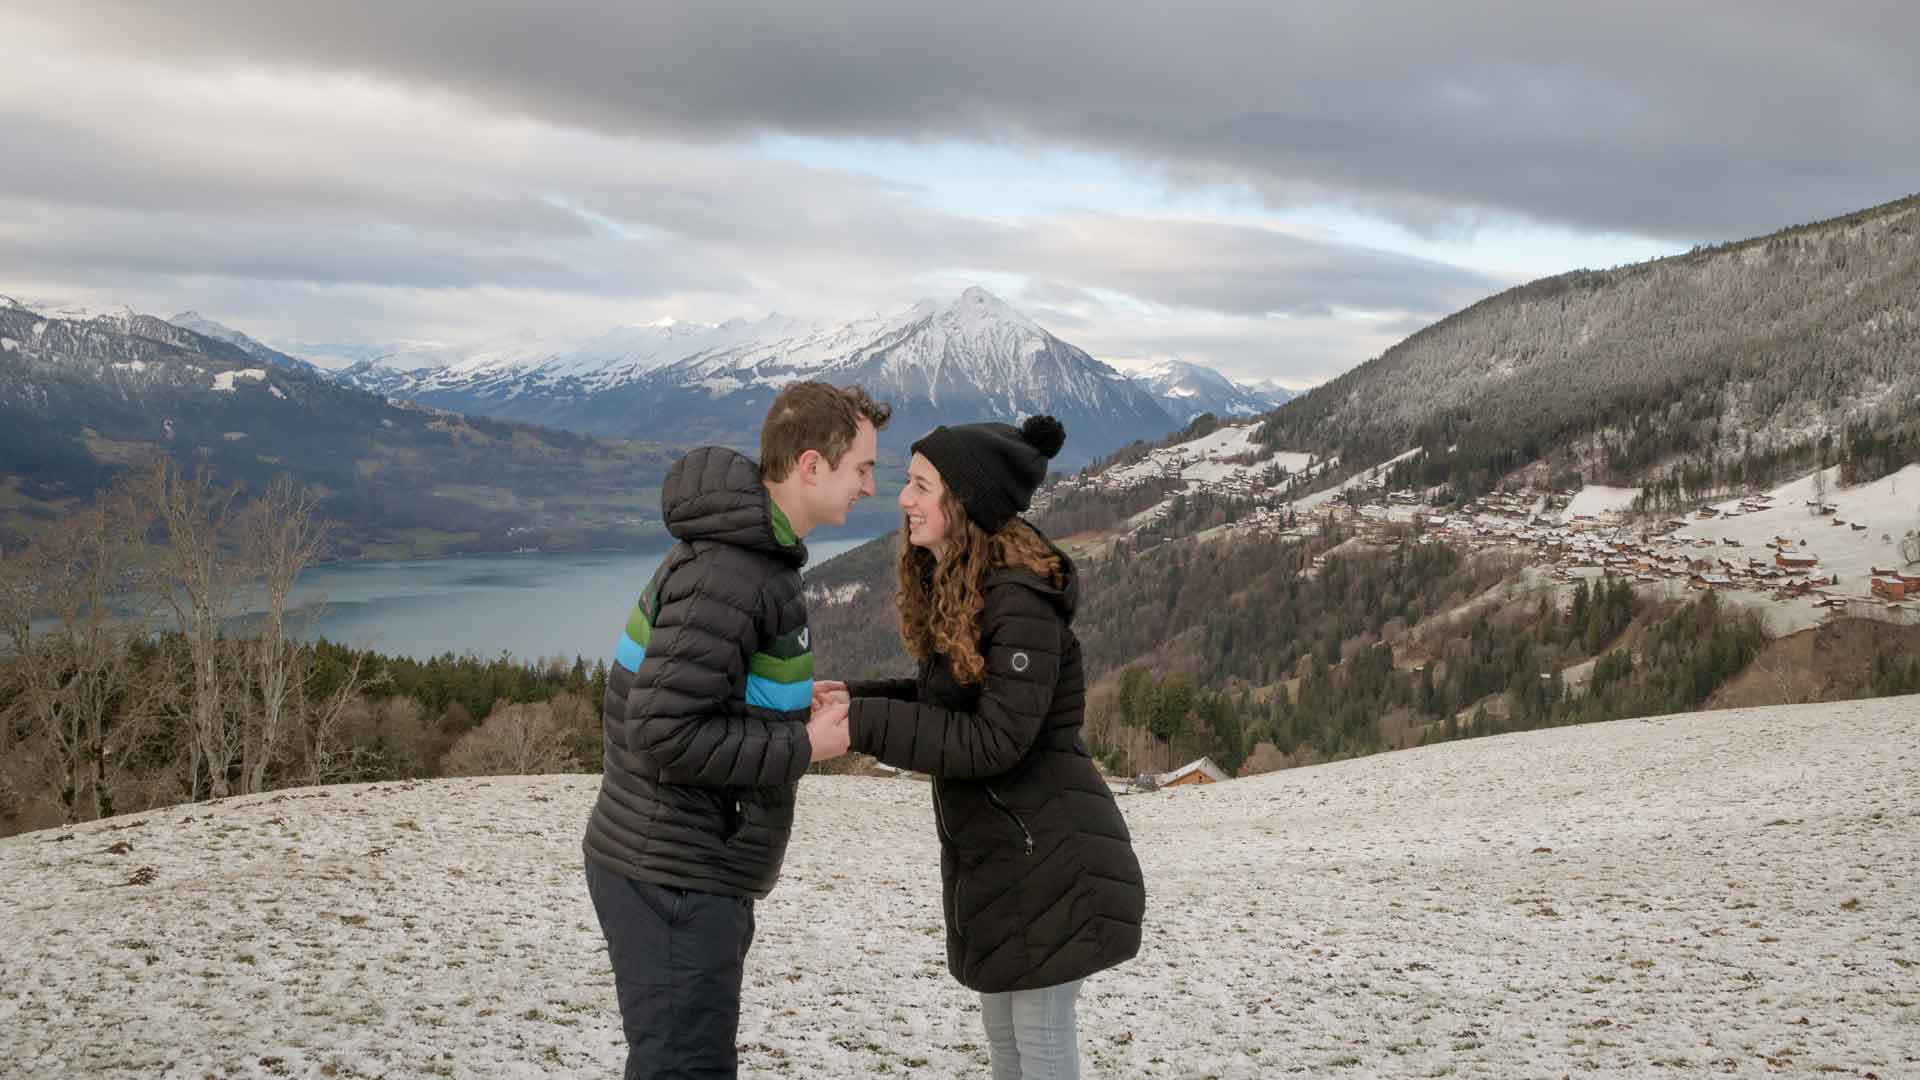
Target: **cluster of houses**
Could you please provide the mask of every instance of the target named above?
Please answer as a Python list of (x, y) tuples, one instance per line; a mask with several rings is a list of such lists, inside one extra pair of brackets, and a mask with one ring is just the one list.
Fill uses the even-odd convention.
[[(1742, 590), (1770, 595), (1776, 602), (1811, 597), (1815, 606), (1838, 609), (1861, 605), (1885, 605), (1898, 609), (1909, 599), (1920, 598), (1920, 575), (1877, 566), (1865, 592), (1841, 596), (1838, 574), (1823, 571), (1820, 558), (1807, 542), (1778, 534), (1765, 541), (1761, 552), (1750, 551), (1739, 539), (1697, 537), (1687, 531), (1698, 521), (1769, 510), (1769, 496), (1751, 496), (1733, 510), (1697, 510), (1693, 520), (1677, 517), (1644, 532), (1629, 533), (1613, 514), (1577, 514), (1562, 522), (1552, 511), (1565, 509), (1565, 496), (1550, 496), (1545, 502), (1501, 494), (1471, 505), (1453, 518), (1430, 518), (1428, 527), (1456, 542), (1472, 545), (1501, 545), (1532, 550), (1536, 564), (1547, 566), (1556, 580), (1567, 581), (1599, 571), (1645, 584), (1681, 580), (1694, 590)], [(1865, 524), (1835, 520), (1863, 531)]]
[[(1779, 601), (1811, 597), (1817, 606), (1840, 609), (1853, 605), (1883, 605), (1897, 610), (1920, 596), (1920, 576), (1876, 565), (1868, 582), (1849, 581), (1849, 595), (1840, 595), (1838, 574), (1824, 571), (1809, 543), (1778, 535), (1764, 542), (1765, 551), (1748, 551), (1739, 540), (1700, 538), (1687, 531), (1700, 522), (1774, 510), (1771, 495), (1751, 495), (1724, 509), (1706, 507), (1648, 529), (1630, 530), (1617, 512), (1567, 513), (1575, 493), (1492, 493), (1446, 515), (1427, 510), (1420, 491), (1387, 489), (1384, 465), (1341, 486), (1356, 499), (1328, 491), (1293, 502), (1287, 498), (1290, 484), (1273, 485), (1272, 463), (1247, 459), (1246, 445), (1223, 436), (1152, 451), (1143, 460), (1090, 477), (1069, 477), (1035, 495), (1034, 511), (1044, 510), (1058, 494), (1085, 489), (1120, 492), (1167, 479), (1182, 480), (1186, 491), (1241, 500), (1246, 509), (1224, 531), (1239, 534), (1304, 535), (1331, 519), (1363, 538), (1381, 539), (1416, 522), (1424, 543), (1447, 542), (1466, 547), (1518, 549), (1563, 582), (1598, 571), (1646, 584), (1677, 580), (1696, 590), (1740, 590), (1767, 594)], [(1831, 528), (1865, 532), (1866, 523), (1841, 519), (1838, 505), (1818, 499), (1807, 502), (1810, 515), (1827, 517)], [(1170, 511), (1170, 499), (1134, 517), (1125, 532), (1131, 537), (1163, 523)], [(1311, 461), (1293, 477), (1305, 477), (1336, 462)]]
[(1898, 570), (1875, 566), (1872, 571), (1870, 586), (1872, 595), (1890, 604), (1898, 604), (1910, 599), (1920, 599), (1920, 574), (1911, 574)]
[(1145, 474), (1129, 470), (1122, 475), (1110, 470), (1094, 476), (1076, 475), (1063, 477), (1043, 487), (1033, 495), (1028, 512), (1034, 515), (1044, 513), (1057, 497), (1082, 491), (1100, 491), (1114, 493), (1122, 493), (1143, 487), (1150, 483), (1154, 474)]
[[(1446, 542), (1469, 548), (1501, 548), (1527, 553), (1534, 564), (1548, 569), (1555, 580), (1566, 582), (1598, 572), (1650, 585), (1673, 580), (1696, 590), (1740, 590), (1765, 594), (1777, 602), (1810, 597), (1816, 607), (1843, 609), (1875, 605), (1902, 612), (1907, 601), (1920, 599), (1920, 574), (1876, 565), (1869, 580), (1852, 582), (1842, 595), (1838, 574), (1823, 569), (1820, 558), (1807, 541), (1776, 534), (1754, 551), (1735, 538), (1701, 538), (1688, 531), (1699, 520), (1757, 512), (1771, 508), (1768, 496), (1751, 496), (1734, 509), (1697, 511), (1693, 520), (1674, 518), (1646, 531), (1628, 530), (1617, 513), (1566, 514), (1570, 492), (1541, 496), (1500, 493), (1478, 499), (1453, 514), (1416, 513), (1420, 500), (1415, 492), (1390, 492), (1382, 503), (1359, 506), (1327, 504), (1291, 528), (1313, 528), (1329, 513), (1361, 536), (1384, 534), (1393, 523), (1418, 522), (1423, 531), (1422, 542)], [(1280, 529), (1289, 527), (1286, 508), (1257, 510), (1238, 527)], [(1835, 520), (1840, 525), (1863, 531), (1865, 524)]]

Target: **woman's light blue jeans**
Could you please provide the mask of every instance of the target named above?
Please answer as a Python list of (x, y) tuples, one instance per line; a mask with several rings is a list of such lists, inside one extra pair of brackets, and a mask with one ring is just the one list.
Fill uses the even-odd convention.
[(993, 1080), (1077, 1080), (1079, 1074), (1076, 1005), (1082, 979), (1050, 987), (1005, 993), (982, 993), (980, 997), (991, 1056)]

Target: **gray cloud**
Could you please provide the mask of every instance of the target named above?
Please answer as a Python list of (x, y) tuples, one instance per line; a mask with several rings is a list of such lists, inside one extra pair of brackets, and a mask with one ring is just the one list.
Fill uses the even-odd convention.
[(647, 296), (678, 290), (742, 291), (750, 286), (745, 276), (681, 246), (585, 234), (539, 244), (505, 242), (414, 227), (356, 221), (340, 228), (324, 219), (298, 222), (237, 220), (202, 214), (163, 216), (114, 210), (33, 208), (0, 199), (0, 272), (23, 276), (32, 273), (83, 279), (89, 276), (217, 276), (267, 281), (441, 289), (495, 285), (608, 296)]
[(369, 75), (468, 96), (495, 109), (618, 133), (673, 133), (705, 138), (768, 130), (814, 134), (1012, 138), (1122, 152), (1177, 176), (1227, 176), (1278, 202), (1334, 199), (1432, 231), (1460, 230), (1487, 213), (1691, 240), (1734, 238), (1904, 195), (1920, 165), (1909, 117), (1920, 113), (1920, 79), (1909, 46), (1920, 34), (1920, 7), (1904, 2), (1807, 3), (1759, 0), (1704, 9), (1649, 3), (1586, 5), (1435, 5), (1407, 0), (1361, 6), (1217, 4), (1121, 7), (1082, 0), (1033, 7), (1008, 0), (920, 7), (883, 0), (831, 0), (803, 5), (611, 5), (575, 0), (530, 6), (207, 0), (182, 7), (121, 0), (29, 0), (27, 7), (71, 46), (175, 59), (187, 68), (228, 62)]
[(840, 317), (947, 293), (968, 273), (1026, 281), (1008, 297), (1094, 355), (1126, 363), (1172, 353), (1255, 378), (1324, 379), (1507, 283), (1472, 270), (1253, 224), (1097, 210), (1007, 221), (960, 211), (907, 184), (770, 157), (754, 148), (757, 134), (987, 140), (1017, 150), (1067, 148), (1114, 156), (1154, 184), (1244, 193), (1253, 205), (1345, 207), (1441, 237), (1527, 220), (1693, 241), (1740, 237), (1895, 197), (1920, 170), (1907, 116), (1920, 113), (1920, 83), (1902, 52), (1920, 26), (1912, 5), (1821, 9), (1762, 2), (1684, 18), (1668, 6), (1602, 5), (1581, 13), (1395, 5), (1346, 10), (979, 4), (924, 12), (867, 0), (745, 10), (557, 3), (540, 7), (207, 0), (173, 8), (99, 0), (25, 0), (0, 19), (14, 45), (0, 79), (0, 291), (85, 293), (166, 313), (193, 306), (259, 335), (311, 339), (489, 335), (528, 326), (587, 329), (665, 314), (706, 320), (767, 311)]
[(1174, 307), (1190, 307), (1243, 315), (1327, 315), (1338, 309), (1447, 312), (1504, 287), (1486, 275), (1443, 264), (1373, 250), (1300, 238), (1268, 229), (1226, 224), (1101, 218), (1059, 221), (1027, 231), (1009, 258), (1010, 265), (1050, 269), (1059, 274), (1073, 273), (1082, 282)]
[[(930, 207), (920, 190), (845, 172), (768, 159), (744, 147), (658, 137), (618, 137), (489, 113), (471, 104), (334, 79), (269, 78), (250, 86), (128, 65), (97, 70), (61, 97), (0, 92), (0, 143), (33, 148), (0, 174), (0, 279), (31, 292), (89, 290), (109, 301), (207, 309), (260, 334), (338, 340), (346, 325), (387, 327), (393, 337), (461, 330), (455, 306), (468, 305), (468, 335), (509, 330), (514, 319), (553, 325), (554, 311), (606, 322), (667, 312), (698, 318), (761, 314), (767, 307), (841, 317), (950, 288), (955, 268), (1028, 279), (1023, 300), (1060, 333), (1111, 332), (1133, 318), (1093, 300), (1096, 289), (1167, 311), (1188, 307), (1252, 317), (1370, 308), (1432, 319), (1504, 284), (1456, 267), (1239, 224), (1084, 215), (1008, 224)], [(14, 74), (15, 88), (74, 80), (77, 64)], [(283, 287), (281, 303), (268, 298), (264, 285)]]

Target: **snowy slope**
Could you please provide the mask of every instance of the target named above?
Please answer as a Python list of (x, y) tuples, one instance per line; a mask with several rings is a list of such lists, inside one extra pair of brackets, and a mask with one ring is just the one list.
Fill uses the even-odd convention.
[(1582, 487), (1569, 502), (1568, 506), (1558, 515), (1561, 522), (1571, 522), (1582, 517), (1599, 518), (1603, 515), (1615, 520), (1624, 512), (1630, 509), (1642, 491), (1637, 488), (1625, 488), (1594, 484), (1589, 484)]
[(207, 318), (196, 311), (187, 311), (175, 315), (167, 321), (173, 325), (236, 346), (252, 358), (276, 365), (311, 369), (315, 366), (303, 360), (269, 347), (241, 331)]
[[(1220, 483), (1231, 480), (1242, 480), (1251, 483), (1271, 466), (1278, 466), (1293, 474), (1304, 471), (1315, 458), (1309, 454), (1268, 449), (1256, 441), (1257, 424), (1224, 425), (1196, 439), (1153, 450), (1139, 461), (1104, 471), (1100, 478), (1107, 484), (1121, 486), (1151, 477), (1177, 477), (1192, 483)], [(1233, 460), (1253, 454), (1257, 459), (1250, 463)]]
[[(1087, 983), (1081, 1039), (1088, 1076), (1235, 1079), (1301, 1074), (1366, 1077), (1920, 1076), (1920, 984), (1913, 976), (1920, 922), (1920, 696), (1626, 721), (1469, 741), (1121, 800), (1149, 880), (1149, 920), (1141, 956)], [(607, 960), (581, 880), (579, 838), (598, 781), (575, 776), (304, 789), (0, 840), (0, 1074), (9, 1077), (509, 1077), (617, 1075), (622, 1049)], [(904, 780), (807, 778), (784, 880), (759, 909), (740, 1036), (744, 1077), (984, 1076), (987, 1059), (971, 996), (944, 974), (936, 851), (926, 785)]]

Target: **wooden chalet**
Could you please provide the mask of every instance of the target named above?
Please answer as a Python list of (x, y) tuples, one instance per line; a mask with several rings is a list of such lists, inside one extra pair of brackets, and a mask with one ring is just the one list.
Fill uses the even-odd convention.
[(1208, 757), (1202, 757), (1179, 768), (1155, 777), (1156, 787), (1161, 788), (1208, 784), (1229, 780), (1230, 776)]

